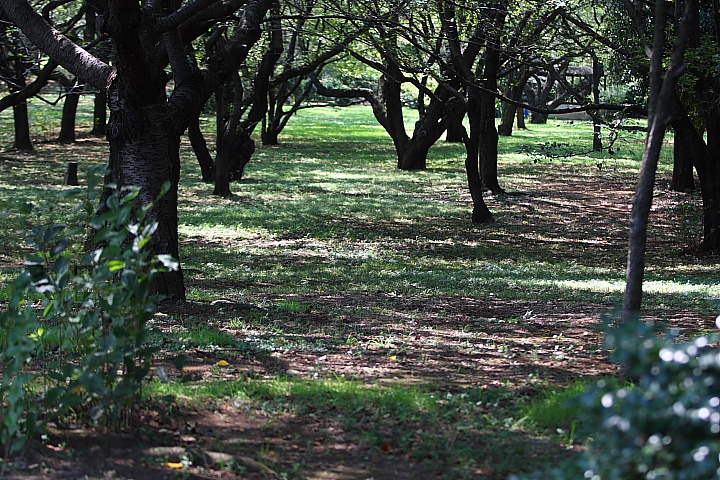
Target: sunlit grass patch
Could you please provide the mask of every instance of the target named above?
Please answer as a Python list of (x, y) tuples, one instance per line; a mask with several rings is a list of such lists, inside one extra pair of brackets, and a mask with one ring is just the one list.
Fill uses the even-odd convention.
[[(150, 396), (171, 397), (184, 404), (222, 404), (226, 412), (230, 409), (262, 418), (275, 419), (266, 427), (275, 431), (282, 429), (282, 422), (287, 420), (320, 425), (319, 438), (329, 440), (337, 444), (357, 444), (371, 452), (407, 459), (418, 463), (419, 468), (440, 468), (457, 478), (463, 478), (477, 468), (490, 467), (499, 475), (517, 471), (518, 465), (509, 460), (524, 451), (533, 453), (523, 468), (541, 464), (552, 450), (543, 445), (548, 439), (533, 434), (523, 426), (528, 398), (503, 389), (469, 389), (463, 392), (440, 392), (422, 387), (414, 387), (390, 383), (376, 384), (336, 377), (308, 380), (281, 377), (268, 380), (258, 380), (251, 377), (236, 380), (208, 381), (201, 383), (169, 383), (153, 382), (145, 393)], [(283, 452), (276, 449), (278, 460), (282, 460)]]

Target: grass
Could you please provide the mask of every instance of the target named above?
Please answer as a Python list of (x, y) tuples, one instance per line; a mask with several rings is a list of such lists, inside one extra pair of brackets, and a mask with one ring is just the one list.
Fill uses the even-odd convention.
[[(511, 194), (486, 198), (497, 222), (489, 225), (471, 226), (462, 146), (440, 142), (432, 150), (426, 172), (397, 171), (392, 144), (365, 107), (303, 110), (291, 121), (278, 146), (260, 147), (230, 199), (214, 198), (187, 146), (183, 143), (183, 175), (180, 190), (180, 231), (189, 305), (155, 319), (153, 341), (160, 349), (159, 366), (186, 355), (189, 370), (165, 383), (155, 379), (146, 389), (147, 402), (182, 403), (182, 410), (218, 411), (259, 420), (259, 441), (227, 433), (226, 449), (240, 444), (277, 450), (275, 462), (288, 472), (318, 468), (320, 444), (333, 443), (374, 459), (428, 466), (432, 478), (504, 478), (519, 468), (530, 469), (566, 454), (575, 437), (577, 413), (565, 405), (588, 384), (611, 369), (597, 366), (604, 360), (595, 329), (600, 312), (611, 310), (622, 299), (629, 199), (642, 154), (642, 135), (623, 132), (613, 154), (590, 152), (592, 127), (585, 122), (554, 120), (500, 139), (500, 182)], [(0, 163), (0, 210), (3, 214), (0, 253), (0, 301), (7, 298), (6, 282), (16, 274), (25, 254), (24, 233), (33, 225), (60, 222), (81, 226), (84, 213), (72, 211), (79, 198), (62, 195), (63, 166), (69, 159), (80, 161), (82, 171), (104, 159), (104, 143), (81, 137), (76, 145), (64, 146), (41, 142), (53, 138), (58, 112), (31, 104), (38, 144), (36, 155), (9, 151), (9, 111), (0, 115), (0, 142), (6, 150)], [(696, 326), (718, 309), (717, 257), (695, 257), (689, 250), (700, 237), (699, 195), (674, 194), (658, 186), (650, 238), (644, 303), (655, 317), (682, 318)], [(671, 169), (670, 152), (665, 148), (658, 176), (665, 181)], [(547, 157), (548, 144), (573, 155), (562, 158)], [(317, 430), (299, 432), (291, 426), (302, 418)], [(292, 437), (298, 453), (280, 440)]]
[[(511, 436), (531, 436), (523, 425), (528, 415), (539, 416), (539, 404), (529, 403), (528, 398), (507, 390), (469, 389), (460, 393), (439, 393), (406, 386), (372, 385), (342, 378), (330, 378), (308, 381), (280, 378), (269, 381), (210, 381), (201, 385), (155, 383), (152, 388), (153, 393), (191, 402), (210, 402), (216, 405), (231, 405), (232, 409), (247, 410), (268, 417), (294, 416), (323, 418), (325, 427), (321, 435), (338, 442), (348, 439), (373, 451), (387, 454), (394, 450), (405, 451), (410, 461), (423, 462), (441, 469), (445, 459), (452, 458), (446, 478), (467, 478), (468, 469), (491, 466), (496, 471), (511, 471), (520, 446)], [(549, 396), (540, 405), (556, 410), (565, 409), (557, 401), (551, 406), (554, 396)], [(546, 411), (542, 428), (550, 427), (549, 415)], [(540, 465), (548, 459), (537, 455), (533, 463)]]

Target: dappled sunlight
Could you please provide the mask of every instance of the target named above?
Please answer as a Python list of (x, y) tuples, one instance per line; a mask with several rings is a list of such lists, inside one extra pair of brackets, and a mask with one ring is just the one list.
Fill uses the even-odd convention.
[[(549, 160), (518, 152), (550, 139), (573, 142), (573, 149), (584, 152), (592, 137), (589, 123), (551, 122), (500, 140), (500, 182), (510, 194), (484, 196), (496, 222), (473, 226), (462, 145), (439, 144), (432, 149), (426, 172), (399, 172), (392, 144), (364, 106), (352, 109), (302, 112), (292, 122), (314, 117), (323, 124), (309, 127), (300, 123), (285, 130), (280, 146), (258, 147), (240, 182), (232, 183), (230, 198), (212, 196), (213, 185), (203, 183), (187, 139), (183, 139), (179, 215), (180, 253), (189, 300), (164, 303), (150, 322), (149, 345), (157, 351), (152, 360), (153, 381), (146, 391), (149, 407), (136, 419), (153, 437), (188, 452), (198, 449), (227, 451), (254, 460), (243, 465), (259, 476), (265, 467), (279, 469), (291, 479), (447, 478), (456, 466), (465, 476), (499, 479), (518, 469), (508, 458), (540, 464), (555, 461), (570, 450), (556, 430), (544, 431), (525, 417), (526, 407), (548, 391), (619, 374), (603, 346), (602, 327), (623, 299), (628, 221), (639, 158), (627, 152), (642, 140), (628, 135), (618, 160), (605, 154), (585, 154)], [(669, 162), (664, 156), (651, 220), (644, 302), (646, 318), (661, 319), (687, 336), (713, 328), (720, 292), (717, 257), (696, 257), (691, 249), (698, 234), (698, 196), (665, 192)], [(105, 158), (93, 141), (74, 146), (42, 145), (38, 159), (12, 153), (0, 162), (0, 189), (10, 201), (1, 204), (6, 224), (0, 256), (4, 285), (26, 254), (19, 247), (31, 222), (64, 221), (77, 199), (59, 197), (62, 165), (87, 148), (86, 164)], [(33, 203), (33, 217), (28, 217), (25, 203)]]

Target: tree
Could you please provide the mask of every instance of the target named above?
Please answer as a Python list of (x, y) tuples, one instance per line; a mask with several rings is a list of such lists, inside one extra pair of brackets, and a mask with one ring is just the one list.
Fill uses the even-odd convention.
[[(693, 164), (697, 173), (701, 191), (703, 215), (702, 251), (720, 252), (720, 111), (718, 107), (720, 100), (720, 77), (716, 72), (715, 59), (720, 51), (720, 6), (716, 1), (705, 0), (698, 3), (700, 20), (690, 31), (688, 41), (687, 72), (667, 99), (672, 100), (673, 109), (671, 121), (675, 132), (675, 140), (682, 155), (675, 158), (675, 186), (683, 191), (691, 187), (689, 161)], [(629, 73), (636, 77), (651, 78), (644, 83), (651, 95), (660, 89), (660, 81), (654, 76), (645, 74), (651, 66), (641, 58), (641, 53), (649, 43), (649, 33), (646, 27), (654, 21), (648, 5), (625, 0), (620, 5), (617, 16), (631, 21), (621, 22), (614, 29), (624, 36), (624, 46), (607, 40), (615, 46), (613, 51), (622, 53)], [(696, 4), (688, 0), (667, 5), (670, 29), (679, 31), (678, 20)], [(670, 47), (666, 43), (665, 52)]]
[[(109, 144), (109, 171), (107, 182), (123, 187), (132, 185), (140, 187), (139, 203), (150, 204), (158, 197), (164, 183), (170, 182), (171, 187), (167, 195), (153, 204), (150, 214), (160, 225), (152, 241), (152, 252), (179, 257), (177, 194), (180, 171), (179, 147), (181, 135), (214, 91), (238, 68), (260, 36), (261, 24), (270, 6), (270, 0), (233, 1), (218, 3), (207, 0), (197, 0), (180, 7), (170, 2), (159, 1), (141, 5), (138, 1), (110, 0), (91, 4), (99, 14), (103, 31), (112, 41), (114, 64), (109, 65), (72, 41), (52, 26), (24, 0), (0, 0), (0, 6), (10, 20), (42, 51), (65, 68), (99, 90), (107, 92), (110, 117), (107, 136)], [(184, 45), (196, 38), (217, 22), (224, 22), (237, 15), (228, 43), (208, 58), (203, 68), (193, 68)], [(157, 277), (154, 287), (157, 292), (176, 299), (186, 298), (182, 269)], [(168, 78), (165, 68), (169, 63), (175, 86), (168, 98), (166, 92)]]
[[(30, 128), (27, 103), (26, 102), (27, 97), (23, 97), (20, 93), (27, 87), (27, 79), (36, 68), (38, 63), (38, 53), (34, 47), (20, 31), (8, 25), (3, 31), (0, 43), (0, 74), (10, 94), (16, 94), (17, 100), (11, 104), (13, 109), (14, 131), (14, 148), (23, 151), (30, 151), (34, 149), (30, 134)], [(2, 23), (7, 24), (4, 20)]]
[(680, 77), (685, 70), (684, 57), (692, 36), (699, 26), (698, 0), (686, 0), (683, 20), (680, 26), (667, 70), (663, 78), (662, 74), (667, 16), (667, 6), (665, 0), (657, 0), (654, 14), (655, 32), (652, 47), (650, 79), (649, 129), (638, 183), (633, 201), (628, 255), (626, 288), (623, 307), (623, 319), (627, 321), (637, 317), (641, 306), (648, 219), (652, 201), (656, 170), (665, 132), (672, 119), (673, 113), (673, 97)]

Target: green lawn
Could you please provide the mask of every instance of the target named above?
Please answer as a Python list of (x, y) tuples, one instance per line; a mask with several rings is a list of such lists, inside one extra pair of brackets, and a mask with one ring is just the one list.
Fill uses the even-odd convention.
[[(643, 152), (643, 134), (622, 131), (613, 153), (591, 153), (592, 125), (555, 119), (500, 139), (499, 181), (509, 194), (485, 198), (496, 222), (486, 225), (471, 225), (462, 146), (440, 142), (431, 150), (428, 170), (416, 172), (397, 171), (392, 143), (366, 107), (306, 109), (292, 119), (278, 146), (260, 146), (230, 198), (212, 197), (212, 186), (201, 182), (198, 164), (184, 141), (180, 209), (181, 256), (189, 298), (158, 315), (151, 340), (159, 349), (156, 365), (167, 369), (170, 381), (157, 374), (146, 389), (142, 412), (156, 412), (164, 420), (141, 427), (149, 438), (163, 438), (169, 424), (191, 422), (197, 445), (253, 458), (273, 468), (281, 478), (500, 478), (567, 457), (582, 440), (575, 435), (577, 413), (563, 404), (589, 382), (616, 372), (606, 361), (598, 326), (622, 299), (630, 197)], [(82, 137), (76, 145), (52, 144), (58, 111), (33, 103), (33, 131), (38, 141), (35, 155), (11, 151), (10, 111), (0, 115), (0, 209), (3, 215), (0, 256), (0, 280), (5, 284), (20, 271), (27, 228), (59, 222), (81, 225), (88, 215), (72, 209), (80, 199), (63, 195), (64, 162), (80, 161), (81, 171), (104, 160), (104, 142)], [(720, 292), (717, 257), (698, 257), (691, 251), (701, 234), (699, 195), (669, 192), (666, 187), (671, 168), (671, 149), (664, 149), (650, 230), (645, 304), (647, 317), (665, 319), (691, 333), (711, 329)], [(212, 430), (207, 422), (221, 414), (233, 428)], [(340, 463), (357, 475), (341, 476)], [(0, 285), (0, 300), (7, 299), (7, 288)]]

